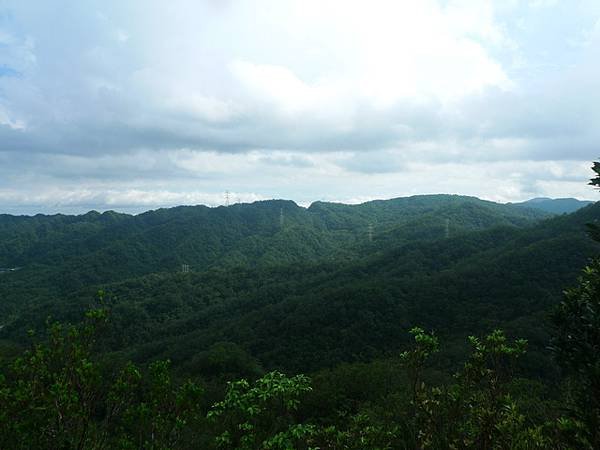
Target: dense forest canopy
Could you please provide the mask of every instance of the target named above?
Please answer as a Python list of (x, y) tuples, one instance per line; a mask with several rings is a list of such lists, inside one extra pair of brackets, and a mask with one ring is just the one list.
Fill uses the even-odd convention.
[[(598, 417), (563, 414), (557, 405), (574, 392), (555, 388), (568, 382), (548, 347), (552, 335), (565, 366), (574, 367), (565, 333), (556, 335), (549, 314), (600, 247), (587, 235), (586, 226), (600, 220), (600, 205), (584, 204), (564, 215), (564, 200), (551, 207), (547, 200), (505, 205), (462, 196), (428, 195), (350, 205), (316, 202), (306, 209), (290, 201), (276, 200), (214, 208), (199, 206), (156, 210), (135, 216), (110, 212), (70, 216), (0, 216), (0, 311), (0, 353), (5, 374), (0, 380), (4, 405), (0, 418), (5, 436), (2, 445), (17, 448), (393, 448), (589, 448), (598, 442), (590, 427)], [(562, 327), (575, 314), (568, 305), (554, 316)], [(563, 302), (597, 295), (594, 286), (591, 292), (571, 291)], [(593, 367), (583, 383), (597, 389)], [(582, 359), (589, 365), (590, 348), (581, 349)], [(595, 280), (594, 264), (583, 275)], [(32, 407), (37, 414), (17, 413)]]

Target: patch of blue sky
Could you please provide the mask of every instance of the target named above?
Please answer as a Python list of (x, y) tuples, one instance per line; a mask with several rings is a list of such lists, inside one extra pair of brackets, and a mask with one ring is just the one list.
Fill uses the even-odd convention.
[(0, 77), (14, 77), (18, 78), (22, 77), (22, 73), (6, 65), (4, 65), (0, 64)]

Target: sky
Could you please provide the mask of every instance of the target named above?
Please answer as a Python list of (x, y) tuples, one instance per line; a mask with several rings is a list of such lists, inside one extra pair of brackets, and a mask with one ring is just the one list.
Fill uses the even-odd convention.
[(172, 0), (168, 2), (152, 0), (0, 0), (0, 214), (79, 213), (93, 209), (132, 212), (184, 204), (223, 205), (228, 190), (231, 203), (274, 198), (291, 199), (304, 206), (318, 200), (352, 203), (419, 194), (446, 193), (469, 195), (500, 202), (513, 202), (541, 196), (596, 199), (598, 193), (588, 186), (591, 162), (600, 158), (600, 1), (596, 0)]

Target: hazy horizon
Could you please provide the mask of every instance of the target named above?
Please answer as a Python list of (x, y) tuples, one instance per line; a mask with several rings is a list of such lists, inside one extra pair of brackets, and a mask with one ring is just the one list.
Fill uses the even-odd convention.
[[(55, 205), (46, 210), (44, 207), (28, 206), (27, 208), (19, 207), (15, 207), (13, 211), (9, 206), (6, 211), (0, 211), (0, 214), (5, 214), (17, 216), (34, 216), (38, 214), (47, 215), (61, 214), (66, 215), (82, 215), (93, 212), (103, 213), (106, 212), (113, 212), (133, 215), (137, 215), (156, 210), (172, 208), (183, 206), (189, 207), (198, 206), (205, 206), (211, 208), (215, 208), (223, 206), (233, 206), (237, 204), (249, 205), (256, 202), (271, 201), (290, 201), (303, 208), (308, 208), (314, 203), (320, 202), (350, 205), (357, 205), (374, 201), (384, 201), (402, 198), (425, 196), (441, 196), (445, 195), (456, 196), (464, 196), (461, 194), (454, 194), (434, 193), (430, 194), (417, 194), (409, 196), (403, 196), (387, 198), (376, 198), (352, 202), (321, 200), (316, 200), (306, 203), (284, 198), (258, 199), (251, 201), (243, 202), (231, 196), (228, 204), (224, 194), (222, 203), (204, 204), (200, 203), (194, 204), (160, 205), (156, 205), (152, 207), (148, 207), (141, 205), (120, 206), (112, 207), (108, 205), (102, 208), (88, 207), (84, 205), (65, 206)], [(573, 197), (552, 198), (546, 197), (539, 197), (512, 202), (499, 202), (474, 196), (466, 196), (476, 198), (486, 201), (490, 201), (501, 204), (516, 204), (538, 199), (559, 200), (575, 200), (583, 202), (595, 202), (595, 200), (587, 199), (580, 199)]]

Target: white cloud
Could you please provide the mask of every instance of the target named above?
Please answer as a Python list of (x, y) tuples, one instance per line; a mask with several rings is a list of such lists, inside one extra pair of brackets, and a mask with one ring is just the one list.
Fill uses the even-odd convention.
[[(303, 28), (322, 32), (324, 51), (314, 48), (313, 58), (340, 58), (339, 64), (312, 76), (312, 80), (304, 80), (290, 67), (236, 60), (233, 64), (234, 73), (255, 96), (274, 100), (285, 111), (301, 111), (312, 110), (317, 113), (328, 103), (337, 102), (347, 103), (349, 97), (356, 102), (370, 103), (376, 106), (391, 106), (405, 98), (435, 97), (442, 100), (454, 100), (491, 86), (510, 87), (510, 81), (499, 63), (490, 56), (478, 39), (502, 42), (502, 33), (492, 25), (491, 8), (487, 8), (485, 21), (464, 6), (452, 5), (445, 9), (431, 1), (416, 2), (378, 1), (373, 2), (339, 1), (323, 2), (303, 1), (301, 7), (293, 1), (291, 9), (300, 15), (290, 24), (294, 33), (300, 33)], [(274, 15), (271, 20), (291, 20)]]
[(3, 125), (7, 126), (13, 130), (26, 130), (26, 125), (24, 121), (20, 119), (14, 119), (10, 116), (8, 112), (0, 106), (0, 125)]
[(235, 61), (230, 65), (233, 72), (252, 97), (267, 102), (272, 101), (282, 110), (289, 113), (302, 112), (316, 105), (320, 99), (327, 95), (326, 90), (314, 86), (310, 86), (302, 81), (289, 69), (281, 66), (258, 64), (242, 61)]
[[(221, 205), (225, 203), (226, 196), (224, 192), (216, 193), (195, 191), (179, 192), (164, 190), (152, 190), (130, 189), (119, 190), (113, 189), (100, 190), (96, 188), (70, 189), (54, 189), (41, 193), (26, 193), (8, 190), (0, 190), (0, 201), (8, 206), (18, 205), (23, 209), (36, 207), (44, 211), (84, 212), (92, 208), (102, 210), (135, 211), (180, 205), (196, 205), (201, 204), (213, 206)], [(228, 192), (230, 204), (239, 203), (248, 203), (264, 199), (260, 195), (249, 192)]]
[(122, 30), (117, 30), (115, 33), (115, 37), (119, 42), (123, 43), (127, 42), (130, 38), (129, 34), (126, 32)]
[[(174, 202), (186, 192), (203, 192), (212, 195), (225, 189), (300, 200), (370, 198), (436, 191), (451, 191), (513, 200), (565, 188), (563, 195), (580, 195), (585, 186), (575, 190), (570, 169), (548, 179), (528, 167), (533, 163), (560, 165), (578, 164), (577, 172), (585, 184), (589, 161), (596, 157), (600, 116), (599, 5), (592, 0), (570, 3), (475, 0), (422, 1), (386, 0), (241, 0), (229, 2), (174, 0), (167, 6), (157, 0), (124, 2), (92, 0), (75, 4), (9, 0), (1, 6), (0, 24), (0, 189), (29, 194), (29, 186), (43, 186), (54, 199), (72, 188), (90, 201), (109, 202), (108, 192), (148, 204), (163, 191), (163, 201)], [(494, 167), (503, 174), (503, 185), (489, 192), (482, 181), (490, 174), (485, 167)], [(433, 184), (428, 177), (446, 170), (450, 179)]]

